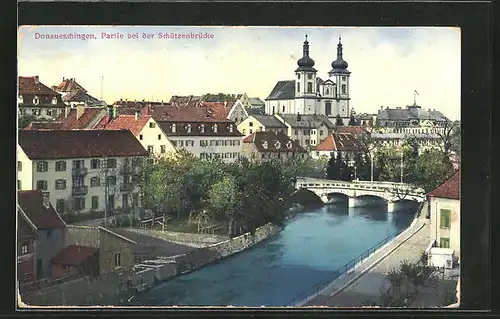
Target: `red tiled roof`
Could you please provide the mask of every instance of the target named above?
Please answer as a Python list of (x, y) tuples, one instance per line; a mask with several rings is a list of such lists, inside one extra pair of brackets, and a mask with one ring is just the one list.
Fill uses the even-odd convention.
[(32, 238), (36, 238), (37, 236), (35, 232), (25, 219), (25, 218), (22, 214), (18, 212), (18, 219), (17, 238), (19, 239)]
[[(167, 136), (225, 136), (223, 137), (232, 136), (236, 136), (240, 137), (244, 135), (237, 130), (236, 124), (227, 121), (221, 122), (200, 123), (194, 122), (174, 122), (164, 121), (162, 122), (158, 122), (158, 124)], [(175, 123), (175, 133), (172, 128)], [(232, 126), (232, 132), (230, 131)], [(215, 126), (217, 127), (215, 130)]]
[(54, 228), (58, 228), (65, 227), (65, 224), (58, 213), (55, 210), (50, 203), (48, 208), (44, 206), (43, 201), (42, 192), (38, 190), (31, 190), (29, 191), (18, 191), (18, 204), (29, 219), (37, 228), (41, 229)]
[(53, 258), (51, 262), (57, 264), (72, 266), (79, 266), (87, 259), (98, 252), (100, 250), (97, 248), (84, 246), (74, 245), (69, 245)]
[(243, 139), (243, 143), (253, 143), (255, 135), (255, 133), (253, 133)]
[(109, 115), (107, 114), (95, 125), (94, 129), (105, 129), (105, 128), (108, 123), (109, 119)]
[(151, 118), (151, 115), (141, 115), (137, 117), (137, 120), (135, 115), (120, 115), (105, 126), (106, 129), (129, 129), (133, 134), (137, 136)]
[(450, 177), (447, 181), (429, 193), (428, 194), (429, 197), (433, 197), (453, 199), (460, 200), (460, 196), (461, 178), (460, 169), (454, 175)]
[(58, 129), (62, 130), (81, 129), (86, 129), (91, 122), (96, 119), (97, 116), (100, 116), (101, 112), (104, 109), (98, 108), (84, 108), (82, 115), (77, 119), (77, 109), (71, 109), (66, 118), (64, 112), (59, 115), (55, 120), (62, 123)]
[(18, 143), (26, 154), (31, 159), (60, 159), (94, 157), (147, 156), (147, 152), (130, 130), (20, 130), (19, 133)]
[(368, 133), (366, 127), (360, 126), (336, 126), (335, 128), (335, 132), (338, 133), (344, 133), (359, 134), (363, 134)]
[(349, 133), (336, 133), (331, 135), (324, 139), (321, 143), (316, 146), (315, 151), (330, 151), (353, 152), (365, 152), (366, 148), (353, 134)]
[(332, 151), (336, 150), (336, 147), (333, 135), (331, 135), (326, 138), (319, 144), (316, 147), (316, 151)]
[(63, 81), (54, 89), (58, 92), (76, 92), (82, 90), (80, 91), (88, 92), (81, 85), (76, 82), (75, 78), (63, 78)]
[(18, 77), (19, 93), (22, 94), (30, 94), (43, 95), (58, 96), (59, 94), (37, 80), (37, 77), (33, 76), (29, 77), (25, 77), (20, 76)]
[(166, 106), (158, 107), (152, 108), (151, 113), (154, 119), (158, 122), (166, 121), (171, 122), (189, 122), (193, 123), (214, 122), (232, 122), (224, 116), (222, 116), (219, 110), (212, 110), (208, 107), (184, 107)]
[(201, 102), (198, 107), (205, 107), (212, 111), (215, 116), (220, 119), (226, 119), (231, 109), (235, 103), (236, 102)]
[(52, 130), (59, 129), (62, 125), (62, 123), (60, 122), (30, 122), (30, 124), (23, 130), (38, 130), (43, 129)]

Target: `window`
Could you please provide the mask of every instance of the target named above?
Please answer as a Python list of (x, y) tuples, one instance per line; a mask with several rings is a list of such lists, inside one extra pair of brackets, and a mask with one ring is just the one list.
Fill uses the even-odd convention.
[(22, 180), (17, 180), (17, 186), (18, 190), (21, 190), (22, 189), (21, 184), (22, 186), (21, 181)]
[(282, 113), (285, 113), (285, 105), (283, 105), (282, 108)]
[(308, 82), (307, 85), (308, 85), (307, 88), (307, 93), (312, 93), (312, 82)]
[(233, 131), (233, 126), (231, 123), (229, 126), (229, 132), (232, 133)]
[(300, 83), (297, 83), (297, 92), (300, 93)]
[(72, 165), (73, 169), (79, 169), (84, 168), (84, 160), (73, 160)]
[(90, 180), (90, 186), (92, 187), (96, 187), (100, 186), (100, 178), (98, 177), (92, 177)]
[(252, 128), (251, 130), (250, 128), (249, 133), (252, 134), (253, 132)]
[(191, 126), (189, 123), (186, 128), (187, 128), (187, 133), (191, 133)]
[(249, 122), (249, 127), (253, 127), (253, 122)]
[(115, 186), (116, 184), (116, 177), (114, 176), (108, 176), (107, 179), (107, 186)]
[(162, 153), (166, 153), (166, 146), (165, 145), (161, 145), (160, 148), (161, 148), (160, 152)]
[(18, 171), (22, 171), (22, 162), (20, 161), (17, 162), (18, 166)]
[(330, 90), (327, 86), (325, 93), (328, 94), (330, 93)]
[(57, 99), (58, 98), (54, 97), (52, 99), (52, 104), (55, 104), (53, 105), (57, 104)]
[(58, 199), (56, 202), (56, 209), (58, 213), (63, 214), (65, 213), (65, 200), (63, 199)]
[(218, 126), (219, 125), (215, 124), (213, 126), (213, 132), (216, 133), (218, 132)]
[(143, 134), (140, 134), (139, 137), (140, 140), (143, 140)]
[(346, 92), (346, 85), (344, 84), (342, 84), (342, 94), (345, 94)]
[(180, 140), (182, 141), (179, 141), (179, 145), (180, 147), (184, 147), (184, 141)]
[(342, 76), (342, 81), (346, 81), (346, 76)]
[(174, 122), (171, 126), (171, 131), (172, 133), (176, 133), (176, 125)]
[(92, 209), (98, 209), (99, 197), (97, 196), (92, 196)]
[(450, 219), (451, 211), (447, 209), (441, 209), (440, 212), (440, 228), (450, 228)]
[(66, 189), (66, 180), (63, 179), (59, 179), (55, 181), (55, 189), (60, 190)]
[(441, 237), (440, 239), (439, 248), (450, 248), (450, 242), (449, 238), (447, 238)]
[(311, 80), (312, 78), (312, 74), (308, 74), (308, 79)]
[(76, 197), (78, 198), (73, 198), (73, 207), (76, 211), (80, 211), (85, 209), (85, 198), (83, 197)]
[(130, 206), (129, 203), (129, 195), (127, 194), (123, 194), (122, 197), (122, 207), (124, 208), (128, 208)]
[(327, 116), (332, 114), (332, 106), (331, 102), (326, 102), (325, 105), (325, 113)]
[(114, 262), (115, 268), (117, 268), (121, 266), (121, 254), (119, 253), (115, 253), (114, 256)]
[(150, 122), (149, 125), (150, 128), (155, 128), (156, 126), (154, 122)]
[(48, 162), (46, 161), (38, 161), (37, 164), (37, 172), (47, 172), (48, 168)]
[(301, 77), (300, 73), (297, 74), (299, 80)]
[(55, 164), (55, 171), (65, 171), (66, 169), (66, 162), (64, 161), (57, 161)]
[(28, 243), (26, 242), (24, 242), (21, 247), (21, 255), (24, 255), (28, 253)]
[(91, 162), (91, 169), (99, 169), (100, 167), (100, 160), (98, 159), (92, 159)]
[(320, 129), (319, 134), (321, 137), (324, 133), (324, 131), (322, 130), (321, 131)]
[(107, 159), (107, 168), (116, 168), (117, 164), (117, 163), (116, 159)]
[(38, 96), (35, 96), (33, 99), (33, 104), (37, 105), (38, 103), (39, 105), (39, 100)]
[(48, 189), (47, 182), (46, 180), (38, 180), (37, 183), (37, 188), (35, 189), (40, 190), (46, 190)]
[(246, 135), (246, 129), (243, 129), (242, 131), (243, 135)]

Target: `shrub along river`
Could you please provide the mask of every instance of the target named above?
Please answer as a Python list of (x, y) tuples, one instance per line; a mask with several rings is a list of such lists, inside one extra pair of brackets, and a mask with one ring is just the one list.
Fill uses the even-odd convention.
[(312, 286), (334, 276), (335, 272), (347, 263), (390, 235), (396, 235), (409, 226), (416, 211), (416, 205), (411, 205), (407, 208), (393, 213), (388, 213), (385, 205), (353, 208), (348, 209), (346, 203), (336, 203), (299, 214), (287, 221), (283, 231), (271, 238), (258, 244), (252, 248), (186, 275), (175, 278), (135, 297), (128, 305), (143, 306), (228, 306), (283, 306), (296, 296), (302, 294)]

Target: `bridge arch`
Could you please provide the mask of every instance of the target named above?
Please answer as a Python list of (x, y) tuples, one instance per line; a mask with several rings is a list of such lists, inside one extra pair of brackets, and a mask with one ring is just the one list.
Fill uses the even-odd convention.
[(367, 206), (374, 205), (385, 205), (387, 201), (384, 197), (375, 195), (368, 194), (364, 194), (351, 198), (351, 199), (354, 205), (349, 207), (354, 207), (363, 205), (364, 206), (369, 205)]
[(346, 194), (341, 192), (331, 192), (326, 194), (326, 198), (328, 203), (348, 202), (349, 200), (349, 195)]

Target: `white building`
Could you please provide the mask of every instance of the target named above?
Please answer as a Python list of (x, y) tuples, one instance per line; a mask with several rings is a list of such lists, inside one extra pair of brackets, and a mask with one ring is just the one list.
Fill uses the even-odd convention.
[[(447, 248), (453, 250), (455, 256), (460, 257), (460, 193), (461, 177), (460, 170), (459, 170), (443, 184), (428, 194), (429, 199), (431, 227), (430, 239), (433, 247), (442, 248)], [(431, 247), (431, 260), (433, 251)]]
[(140, 206), (139, 190), (137, 183), (138, 177), (137, 173), (147, 152), (139, 142), (129, 130), (20, 130), (17, 149), (18, 167), (18, 190), (43, 190), (47, 192), (53, 206), (62, 214), (70, 212), (84, 213), (91, 210), (100, 211), (104, 210), (107, 201), (109, 211), (121, 208), (132, 208)]
[(290, 139), (299, 145), (305, 148), (312, 148), (317, 145), (333, 132), (334, 126), (327, 116), (318, 114), (303, 115), (299, 114), (276, 114), (275, 117), (287, 127), (286, 133)]
[(343, 58), (343, 51), (342, 44), (340, 40), (337, 48), (337, 59), (331, 63), (332, 68), (328, 73), (328, 80), (323, 80), (317, 76), (317, 71), (314, 67), (315, 63), (313, 59), (309, 56), (309, 43), (306, 35), (306, 39), (303, 45), (303, 57), (297, 61), (298, 67), (295, 71), (295, 79), (291, 80), (279, 81), (266, 99), (265, 104), (265, 114), (322, 114), (327, 116), (333, 123), (338, 114), (342, 118), (345, 124), (349, 122), (350, 110), (349, 80), (351, 72), (347, 70), (348, 64)]

